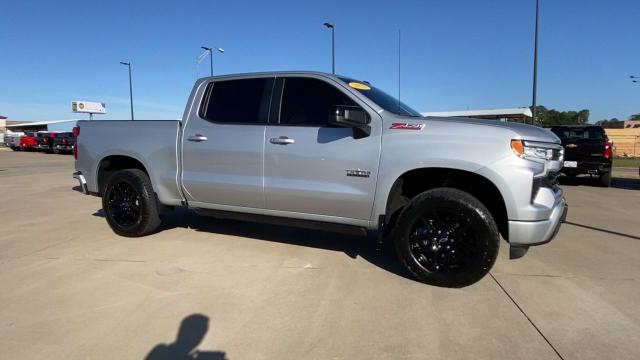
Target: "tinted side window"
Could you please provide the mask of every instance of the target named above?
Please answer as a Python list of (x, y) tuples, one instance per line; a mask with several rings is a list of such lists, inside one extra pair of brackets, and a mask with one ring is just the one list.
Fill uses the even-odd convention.
[(286, 78), (282, 98), (282, 105), (280, 115), (280, 124), (287, 125), (303, 125), (322, 126), (327, 125), (332, 108), (337, 105), (346, 105), (355, 106), (356, 104), (344, 94), (331, 85), (320, 80), (307, 78)]
[(205, 94), (205, 99), (200, 111), (200, 116), (205, 119), (220, 123), (235, 123), (258, 124), (266, 123), (269, 103), (268, 95), (274, 79), (261, 78), (257, 79), (251, 79), (220, 81), (209, 84)]

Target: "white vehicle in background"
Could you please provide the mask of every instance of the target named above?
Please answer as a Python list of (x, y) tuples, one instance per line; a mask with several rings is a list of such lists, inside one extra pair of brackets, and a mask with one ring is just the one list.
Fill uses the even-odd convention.
[(9, 147), (13, 150), (16, 151), (20, 150), (20, 137), (25, 134), (22, 132), (11, 132), (13, 133), (8, 133), (4, 134), (4, 142), (5, 146)]

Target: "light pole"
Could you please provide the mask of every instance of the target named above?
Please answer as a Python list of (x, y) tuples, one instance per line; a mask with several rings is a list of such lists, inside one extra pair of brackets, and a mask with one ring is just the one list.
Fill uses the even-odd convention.
[(213, 50), (216, 50), (222, 54), (224, 53), (224, 49), (219, 47), (214, 49), (215, 48), (201, 46), (202, 49), (209, 52), (210, 56), (210, 76), (213, 76)]
[(326, 21), (323, 25), (328, 28), (331, 29), (332, 37), (332, 74), (335, 74), (335, 29), (334, 25)]
[(537, 94), (537, 78), (538, 56), (538, 50), (539, 16), (539, 0), (536, 0), (535, 23), (534, 57), (533, 74), (532, 100), (532, 124), (535, 124), (537, 121), (536, 100)]
[(120, 62), (120, 64), (128, 66), (129, 79), (130, 99), (130, 105), (131, 119), (133, 122), (134, 118), (133, 106), (132, 87), (132, 80), (131, 67), (131, 63), (129, 62)]

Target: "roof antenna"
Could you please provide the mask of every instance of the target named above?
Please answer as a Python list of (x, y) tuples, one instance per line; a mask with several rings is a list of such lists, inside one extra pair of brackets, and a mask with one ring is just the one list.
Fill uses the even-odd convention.
[(398, 29), (398, 112), (401, 112), (401, 104), (400, 100), (401, 94), (401, 42), (401, 31), (402, 30)]

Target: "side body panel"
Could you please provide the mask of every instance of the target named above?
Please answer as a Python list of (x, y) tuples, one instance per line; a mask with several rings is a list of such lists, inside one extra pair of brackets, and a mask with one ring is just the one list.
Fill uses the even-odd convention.
[[(264, 140), (266, 124), (226, 123), (217, 123), (201, 118), (199, 112), (200, 105), (205, 97), (206, 89), (212, 79), (205, 79), (197, 83), (190, 98), (190, 105), (185, 113), (180, 150), (181, 166), (180, 173), (185, 197), (191, 207), (200, 208), (218, 208), (217, 206), (230, 206), (260, 209), (264, 208), (263, 177), (263, 166)], [(195, 136), (204, 137), (204, 141), (190, 141)], [(259, 77), (272, 80), (273, 76), (260, 76)]]
[[(407, 117), (398, 117), (383, 111), (383, 124), (382, 151), (377, 189), (371, 227), (376, 227), (379, 215), (385, 214), (388, 196), (395, 181), (406, 172), (422, 168), (442, 168), (476, 172), (501, 160), (515, 157), (510, 149), (509, 139), (518, 137), (517, 133), (505, 127), (457, 122), (446, 119), (430, 118), (419, 119)], [(521, 190), (526, 196), (530, 196), (532, 176), (529, 172), (521, 188), (502, 187), (494, 182), (505, 199), (508, 215), (512, 215), (509, 204), (516, 204), (515, 193)], [(405, 123), (413, 125), (422, 125), (422, 130), (391, 129), (392, 123)]]
[(78, 156), (76, 163), (76, 169), (82, 172), (85, 177), (89, 191), (98, 193), (98, 183), (97, 178), (100, 161), (111, 155), (119, 155), (132, 157), (144, 165), (149, 174), (153, 187), (161, 203), (168, 205), (181, 205), (183, 200), (179, 190), (177, 177), (178, 171), (177, 142), (180, 129), (180, 121), (108, 121), (79, 121), (80, 135), (77, 140)]
[[(334, 216), (365, 221), (370, 220), (378, 172), (381, 142), (381, 118), (373, 109), (333, 80), (315, 76), (306, 76), (328, 83), (345, 94), (368, 113), (371, 119), (369, 136), (356, 138), (352, 128), (310, 125), (291, 126), (274, 123), (267, 127), (265, 146), (265, 168), (264, 179), (266, 207), (273, 210), (329, 216)], [(288, 144), (273, 144), (271, 140), (286, 137), (296, 142)]]

